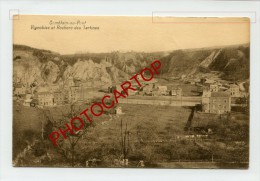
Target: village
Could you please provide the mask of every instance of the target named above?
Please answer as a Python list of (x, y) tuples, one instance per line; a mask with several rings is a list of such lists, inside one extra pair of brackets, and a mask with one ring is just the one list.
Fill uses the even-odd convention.
[[(147, 124), (150, 119), (155, 119), (156, 115), (152, 115), (148, 118), (143, 117), (146, 112), (164, 112), (165, 116), (159, 116), (160, 121), (154, 125), (159, 130), (154, 132), (156, 138), (152, 140), (148, 139), (144, 141), (141, 135), (137, 134), (131, 141), (131, 145), (148, 144), (151, 150), (162, 147), (163, 145), (180, 144), (185, 140), (189, 142), (196, 141), (195, 145), (196, 149), (205, 149), (203, 144), (212, 144), (214, 140), (218, 140), (219, 144), (223, 144), (221, 139), (231, 142), (228, 144), (234, 144), (229, 138), (222, 138), (220, 130), (214, 127), (215, 121), (229, 119), (231, 112), (232, 114), (231, 119), (236, 119), (234, 113), (238, 110), (243, 112), (248, 112), (249, 98), (249, 94), (244, 82), (238, 82), (224, 81), (219, 79), (201, 78), (182, 75), (184, 76), (171, 78), (157, 77), (150, 81), (144, 81), (139, 75), (137, 78), (142, 86), (140, 87), (135, 81), (129, 80), (135, 90), (128, 89), (129, 96), (125, 98), (119, 98), (118, 103), (111, 111), (107, 111), (105, 115), (95, 119), (98, 125), (94, 131), (93, 136), (96, 134), (95, 132), (101, 129), (104, 134), (113, 134), (106, 131), (108, 129), (117, 132), (119, 128), (114, 127), (123, 119), (125, 120), (132, 119), (131, 114), (137, 114), (132, 121), (132, 124), (138, 125), (139, 121), (143, 120), (141, 124)], [(119, 83), (113, 83), (109, 85), (99, 86), (99, 82), (91, 81), (80, 81), (69, 77), (68, 79), (59, 84), (55, 84), (42, 87), (34, 83), (29, 86), (18, 84), (14, 86), (13, 98), (15, 102), (14, 105), (20, 105), (15, 110), (19, 112), (21, 105), (23, 110), (29, 109), (28, 111), (35, 108), (55, 114), (55, 110), (62, 110), (64, 106), (70, 107), (70, 105), (89, 105), (92, 103), (99, 102), (104, 95), (112, 95), (114, 90), (122, 91)], [(136, 164), (142, 167), (147, 167), (147, 159), (135, 161), (130, 158), (129, 153), (122, 153), (123, 157), (109, 164), (119, 167), (136, 167), (132, 164)], [(180, 123), (174, 122), (174, 126), (170, 126), (173, 132), (169, 137), (166, 133), (161, 134), (162, 131), (159, 125), (163, 125), (168, 127), (167, 115), (177, 119), (181, 119)], [(84, 167), (97, 167), (105, 161), (97, 157), (91, 157), (91, 159), (87, 159)], [(211, 153), (211, 160), (205, 162), (214, 166), (219, 163), (215, 157), (213, 160), (213, 155), (218, 153)], [(52, 121), (51, 125), (58, 123), (50, 115), (44, 118)], [(89, 143), (89, 146), (98, 145), (99, 143), (95, 141)], [(170, 163), (166, 162), (159, 166), (163, 167)], [(244, 141), (237, 141), (236, 144), (244, 144)], [(181, 163), (174, 160), (171, 164)], [(143, 113), (137, 113), (137, 110), (142, 110)], [(49, 159), (56, 157), (52, 155), (47, 158)], [(42, 135), (45, 133), (42, 125)], [(86, 144), (83, 139), (82, 144)], [(152, 121), (148, 124), (154, 124)], [(146, 128), (140, 131), (146, 131)], [(185, 160), (182, 164), (186, 164)], [(115, 121), (113, 124), (111, 120)], [(175, 131), (181, 129), (182, 131)], [(179, 111), (184, 113), (178, 113)]]
[[(186, 78), (183, 74), (183, 76), (174, 80), (170, 80), (168, 84), (160, 84), (159, 78), (148, 82), (143, 81), (138, 75), (138, 79), (142, 85), (141, 89), (136, 82), (131, 81), (133, 86), (137, 91), (129, 90), (129, 96), (128, 100), (120, 99), (119, 103), (142, 104), (151, 104), (179, 106), (192, 106), (201, 105), (201, 111), (207, 113), (214, 113), (221, 114), (231, 112), (231, 106), (246, 106), (248, 103), (248, 99), (249, 95), (242, 83), (227, 82), (223, 83), (205, 78), (197, 79), (199, 78)], [(123, 91), (119, 84), (115, 83), (111, 85), (95, 88), (95, 81), (85, 81), (76, 80), (70, 77), (61, 84), (55, 84), (42, 87), (37, 86), (37, 82), (28, 86), (19, 84), (14, 85), (14, 89), (13, 96), (15, 101), (22, 103), (23, 106), (28, 107), (36, 107), (40, 108), (58, 106), (66, 104), (79, 103), (86, 102), (84, 103), (89, 103), (94, 99), (107, 95), (112, 94), (113, 90)], [(194, 95), (185, 94), (182, 88), (182, 86), (186, 84), (190, 84), (194, 87), (192, 91), (197, 93)], [(178, 81), (183, 83), (181, 85), (172, 85), (169, 83)], [(178, 103), (179, 102), (181, 104), (173, 104), (174, 101)], [(154, 101), (147, 101), (152, 100)]]
[[(15, 26), (12, 56), (13, 67), (12, 82), (12, 159), (14, 167), (34, 167), (112, 168), (236, 168), (245, 169), (249, 167), (250, 105), (250, 47), (248, 28), (249, 19), (241, 19), (244, 23), (228, 28), (226, 23), (210, 27), (211, 23), (197, 24), (194, 29), (180, 23), (180, 28), (175, 24), (155, 25), (149, 17), (114, 17), (111, 21), (106, 17), (83, 17), (77, 16), (63, 18), (46, 16), (47, 20), (41, 21), (37, 18), (37, 22), (27, 16), (23, 16), (25, 23), (14, 21)], [(46, 23), (51, 25), (46, 37), (42, 34)], [(72, 27), (59, 22), (80, 22)], [(198, 20), (207, 23), (209, 19), (202, 18)], [(199, 22), (190, 17), (188, 21)], [(33, 41), (26, 39), (26, 33)], [(114, 21), (118, 28), (114, 28)]]

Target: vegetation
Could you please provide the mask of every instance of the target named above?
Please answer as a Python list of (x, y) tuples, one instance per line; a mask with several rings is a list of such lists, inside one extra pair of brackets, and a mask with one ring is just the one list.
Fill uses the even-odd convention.
[[(171, 75), (178, 76), (182, 74), (188, 74), (194, 71), (200, 71), (199, 64), (209, 56), (212, 52), (222, 50), (219, 56), (215, 58), (214, 62), (210, 65), (209, 70), (218, 71), (225, 73), (222, 78), (224, 79), (236, 81), (239, 80), (244, 80), (249, 78), (249, 70), (250, 64), (249, 59), (250, 59), (249, 55), (250, 48), (246, 45), (243, 46), (239, 46), (227, 47), (221, 49), (219, 48), (198, 49), (190, 50), (178, 50), (174, 51), (167, 56), (160, 59), (163, 63), (162, 69), (161, 70), (161, 74), (166, 74)], [(240, 73), (243, 72), (243, 74)]]
[[(21, 153), (25, 152), (22, 165), (41, 166), (52, 166), (85, 167), (87, 161), (98, 160), (99, 167), (122, 167), (117, 162), (123, 159), (129, 159), (129, 167), (137, 167), (140, 160), (144, 161), (146, 167), (161, 167), (161, 164), (173, 162), (216, 162), (218, 166), (224, 167), (219, 163), (233, 162), (240, 163), (249, 161), (249, 114), (237, 111), (225, 116), (194, 113), (193, 120), (191, 116), (191, 109), (184, 107), (121, 104), (123, 114), (117, 116), (114, 110), (105, 110), (106, 114), (99, 117), (94, 117), (92, 125), (85, 120), (86, 125), (83, 131), (74, 136), (68, 135), (68, 139), (64, 140), (60, 139), (58, 148), (54, 147), (47, 136), (55, 129), (63, 126), (73, 117), (86, 108), (86, 105), (50, 107), (50, 117), (45, 117), (41, 109), (30, 107), (26, 108), (14, 102), (13, 135), (13, 155), (14, 161)], [(156, 52), (152, 53), (132, 52), (89, 53), (70, 55), (60, 55), (47, 50), (42, 50), (20, 45), (14, 45), (15, 50), (29, 51), (33, 56), (29, 58), (36, 58), (42, 63), (52, 61), (58, 65), (62, 64), (56, 58), (65, 62), (60, 70), (60, 74), (55, 83), (62, 77), (67, 65), (73, 65), (79, 59), (87, 60), (92, 59), (96, 64), (105, 59), (110, 59), (115, 66), (123, 72), (125, 66), (134, 66), (138, 69), (143, 68), (142, 64), (149, 63), (155, 59), (160, 59), (163, 64), (160, 74), (162, 76), (159, 80), (162, 85), (171, 85), (162, 79), (166, 77), (199, 72), (198, 65), (214, 51), (218, 52), (219, 48), (212, 48), (188, 50), (178, 50), (168, 53)], [(209, 69), (223, 72), (223, 79), (241, 80), (249, 78), (249, 47), (245, 45), (236, 47), (224, 47), (220, 55), (216, 60), (218, 64), (212, 63)], [(209, 135), (208, 139), (191, 139), (184, 137), (189, 135), (206, 134), (201, 132), (184, 129), (188, 121), (190, 126), (198, 125), (206, 129), (210, 128), (213, 133)], [(175, 81), (172, 85), (181, 87), (185, 96), (197, 95), (196, 86)], [(47, 77), (50, 73), (51, 69), (44, 70), (41, 74)], [(18, 61), (24, 57), (17, 55), (13, 61)], [(100, 101), (100, 98), (94, 98), (88, 103)], [(250, 103), (242, 98), (237, 103)], [(245, 88), (249, 90), (249, 83), (245, 82)], [(30, 151), (24, 151), (30, 146)], [(246, 73), (241, 75), (240, 70)], [(178, 164), (178, 168), (183, 167)]]

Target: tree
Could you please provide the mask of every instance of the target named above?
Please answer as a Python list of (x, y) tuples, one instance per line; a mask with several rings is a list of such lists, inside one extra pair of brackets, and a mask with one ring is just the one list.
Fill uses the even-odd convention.
[(127, 123), (126, 122), (125, 130), (123, 130), (123, 123), (121, 119), (121, 126), (120, 124), (121, 128), (120, 126), (121, 130), (120, 128), (121, 132), (121, 146), (123, 158), (124, 164), (125, 167), (126, 163), (125, 163), (129, 150), (129, 132), (127, 127)]
[[(67, 136), (67, 139), (59, 139), (57, 142), (58, 147), (57, 148), (59, 153), (65, 158), (67, 162), (69, 162), (72, 167), (76, 166), (75, 165), (75, 162), (77, 158), (78, 152), (80, 150), (80, 144), (79, 144), (82, 139), (87, 132), (88, 128), (94, 125), (91, 121), (91, 123), (89, 122), (85, 119), (84, 122), (84, 128), (76, 132), (75, 131), (73, 136), (69, 133), (65, 136)], [(70, 123), (68, 122), (72, 119), (71, 118), (78, 116), (81, 111), (80, 106), (76, 106), (75, 103), (74, 104), (70, 104), (69, 109), (69, 110), (65, 112), (61, 110), (61, 120), (60, 118), (57, 122), (56, 120), (55, 123), (54, 127), (63, 129), (66, 123)], [(76, 149), (76, 147), (79, 148), (79, 149)]]

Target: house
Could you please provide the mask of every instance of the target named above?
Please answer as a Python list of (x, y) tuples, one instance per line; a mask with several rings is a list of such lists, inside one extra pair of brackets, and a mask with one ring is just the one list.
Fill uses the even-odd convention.
[(228, 93), (224, 92), (217, 92), (205, 91), (203, 92), (202, 101), (202, 111), (208, 113), (212, 113), (221, 114), (226, 113), (231, 111), (231, 97)]
[(218, 92), (219, 90), (219, 86), (216, 84), (211, 84), (209, 88), (211, 92)]
[(72, 102), (82, 101), (84, 100), (83, 96), (84, 97), (83, 87), (81, 86), (71, 86), (69, 89), (69, 101)]
[(57, 91), (53, 93), (53, 101), (54, 105), (60, 105), (64, 104), (65, 100), (65, 98), (64, 94), (60, 91)]
[(169, 95), (172, 96), (181, 97), (182, 95), (182, 89), (180, 88), (174, 88), (170, 90)]
[(25, 99), (23, 103), (24, 106), (29, 107), (30, 107), (32, 100), (33, 99)]
[(14, 95), (18, 96), (23, 95), (26, 93), (26, 88), (23, 86), (16, 86), (14, 89)]
[(202, 98), (202, 112), (206, 112), (209, 113), (210, 111), (210, 102), (211, 92), (209, 91), (210, 90), (205, 88), (203, 91)]
[(37, 92), (37, 97), (39, 105), (42, 106), (53, 106), (54, 104), (54, 97), (52, 93), (48, 92), (39, 92), (38, 94)]
[(203, 92), (206, 91), (214, 92), (218, 92), (219, 90), (219, 85), (217, 84), (213, 84), (205, 83), (203, 87)]
[(116, 114), (120, 115), (123, 114), (122, 109), (121, 107), (118, 107), (114, 110), (116, 110)]
[(232, 97), (241, 97), (239, 86), (240, 85), (233, 84), (232, 83), (227, 91), (230, 95)]
[(148, 84), (144, 86), (143, 89), (143, 94), (149, 94), (147, 95), (153, 94), (153, 92), (155, 89), (155, 84)]
[(167, 95), (167, 86), (158, 86), (158, 93), (161, 95)]
[(28, 93), (25, 95), (25, 99), (23, 103), (24, 106), (30, 107), (31, 103), (33, 99), (32, 98), (32, 94)]

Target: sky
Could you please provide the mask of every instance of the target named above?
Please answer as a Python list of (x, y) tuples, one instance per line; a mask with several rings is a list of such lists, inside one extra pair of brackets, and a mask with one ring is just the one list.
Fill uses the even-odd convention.
[[(38, 15), (19, 15), (19, 20), (13, 20), (13, 40), (14, 44), (20, 44), (42, 49), (50, 50), (62, 54), (68, 54), (90, 52), (96, 53), (100, 52), (123, 51), (142, 51), (146, 52), (169, 51), (179, 49), (200, 48), (216, 46), (234, 45), (239, 44), (249, 43), (250, 39), (250, 24), (249, 19), (245, 18), (193, 18), (153, 17), (141, 17), (85, 16), (50, 16)], [(34, 27), (43, 27), (49, 27), (49, 29), (39, 29), (35, 30)], [(98, 27), (98, 29), (86, 29), (83, 27)], [(62, 29), (57, 27), (71, 27), (72, 29)], [(77, 26), (82, 29), (73, 29)]]

